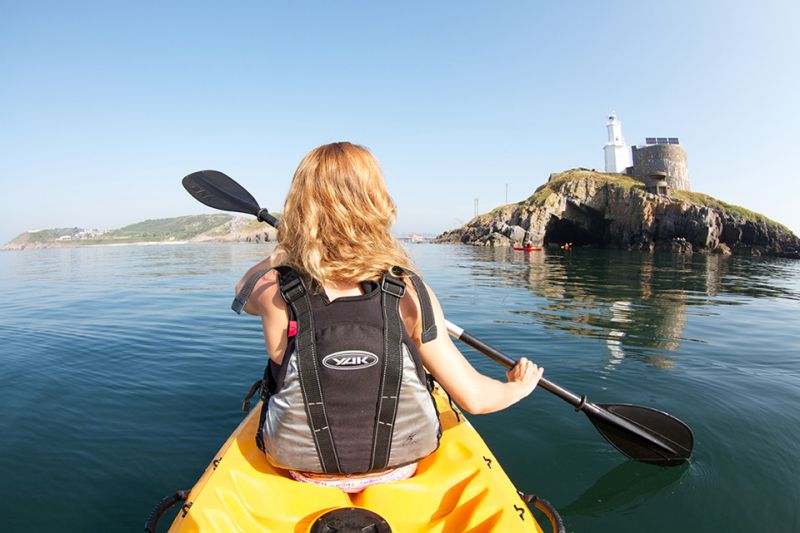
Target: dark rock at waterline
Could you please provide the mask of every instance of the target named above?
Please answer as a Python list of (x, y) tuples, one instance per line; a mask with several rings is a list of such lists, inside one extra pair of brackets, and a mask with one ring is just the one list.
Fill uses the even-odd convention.
[(537, 247), (571, 242), (576, 246), (589, 245), (637, 250), (664, 251), (686, 254), (696, 252), (745, 255), (766, 255), (800, 258), (800, 239), (784, 226), (752, 211), (722, 202), (704, 194), (686, 191), (674, 191), (667, 197), (646, 192), (642, 183), (626, 175), (601, 173), (584, 169), (576, 169), (553, 175), (525, 201), (500, 207), (475, 218), (461, 228), (445, 232), (436, 238), (436, 242), (459, 243), (487, 246), (507, 246), (531, 240)]

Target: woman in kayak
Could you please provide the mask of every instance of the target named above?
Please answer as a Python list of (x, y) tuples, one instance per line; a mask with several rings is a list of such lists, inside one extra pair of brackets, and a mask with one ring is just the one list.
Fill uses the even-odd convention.
[(470, 414), (487, 413), (504, 409), (532, 393), (544, 370), (523, 357), (507, 375), (507, 383), (479, 374), (449, 339), (443, 312), (435, 294), (412, 271), (408, 254), (390, 234), (397, 210), (386, 189), (377, 160), (367, 149), (344, 141), (318, 147), (305, 156), (295, 172), (279, 223), (278, 244), (271, 256), (249, 270), (237, 286), (237, 294), (246, 285), (253, 289), (244, 311), (261, 317), (269, 359), (262, 393), (263, 407), (258, 436), (259, 446), (273, 465), (289, 470), (295, 479), (357, 491), (371, 484), (412, 477), (418, 461), (436, 450), (441, 431), (436, 410), (427, 386), (424, 369)]

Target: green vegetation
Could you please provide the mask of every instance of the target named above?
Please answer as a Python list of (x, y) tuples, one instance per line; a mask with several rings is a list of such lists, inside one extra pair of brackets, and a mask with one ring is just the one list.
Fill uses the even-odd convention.
[(224, 214), (214, 214), (212, 215), (204, 215), (186, 216), (164, 219), (147, 220), (107, 232), (101, 238), (91, 240), (98, 243), (138, 242), (147, 241), (155, 242), (166, 241), (177, 241), (188, 240), (205, 232), (229, 222), (234, 217)]
[(73, 235), (79, 232), (81, 229), (77, 228), (61, 228), (47, 229), (23, 234), (23, 236), (27, 235), (27, 242), (34, 243), (45, 243), (54, 241), (60, 237), (69, 235)]
[[(501, 213), (522, 206), (541, 207), (550, 195), (561, 192), (564, 186), (573, 181), (584, 180), (592, 180), (598, 188), (606, 186), (620, 187), (628, 191), (635, 188), (644, 192), (644, 184), (632, 177), (622, 174), (612, 174), (580, 168), (552, 174), (548, 182), (538, 187), (532, 195), (521, 202), (499, 206), (488, 212), (480, 215), (471, 220), (470, 224), (482, 224), (494, 219)], [(685, 201), (694, 205), (708, 207), (747, 221), (777, 226), (786, 231), (791, 232), (787, 227), (765, 216), (742, 207), (724, 202), (702, 193), (686, 191), (671, 191), (670, 197), (679, 200)]]
[(226, 224), (235, 217), (225, 214), (187, 216), (164, 219), (148, 220), (96, 235), (77, 228), (67, 228), (49, 229), (24, 233), (7, 244), (4, 248), (17, 249), (33, 246), (65, 246), (111, 244), (128, 244), (144, 242), (163, 242), (186, 241), (211, 230), (219, 228), (218, 232), (221, 236), (227, 233)]
[(621, 174), (611, 174), (584, 169), (573, 169), (564, 172), (553, 174), (548, 182), (537, 188), (533, 195), (518, 204), (519, 205), (528, 204), (526, 205), (541, 206), (550, 195), (556, 192), (556, 189), (570, 181), (582, 179), (591, 179), (602, 186), (611, 184), (629, 190), (633, 188), (644, 188), (642, 183), (629, 176)]
[(787, 231), (791, 232), (789, 228), (759, 213), (752, 211), (740, 206), (729, 204), (705, 194), (697, 192), (685, 191), (672, 191), (671, 196), (688, 202), (697, 205), (709, 207), (744, 219), (751, 222), (759, 222), (771, 225), (776, 225)]
[(501, 205), (472, 219), (468, 224), (481, 223), (486, 219), (491, 219), (497, 214), (508, 209), (525, 205), (536, 207), (542, 206), (547, 198), (563, 185), (571, 181), (589, 178), (598, 183), (600, 187), (611, 184), (625, 189), (638, 188), (644, 190), (644, 185), (639, 181), (629, 176), (620, 174), (611, 174), (580, 168), (552, 174), (548, 182), (538, 187), (532, 195), (526, 199), (516, 203)]

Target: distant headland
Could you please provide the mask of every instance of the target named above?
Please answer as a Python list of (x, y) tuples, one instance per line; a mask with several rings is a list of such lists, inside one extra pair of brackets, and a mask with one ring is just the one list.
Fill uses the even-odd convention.
[(18, 250), (62, 247), (145, 244), (176, 244), (190, 242), (251, 242), (256, 243), (274, 241), (278, 235), (276, 230), (251, 218), (237, 217), (225, 214), (214, 214), (210, 215), (195, 215), (143, 221), (117, 229), (106, 231), (73, 227), (27, 231), (3, 246), (0, 250)]

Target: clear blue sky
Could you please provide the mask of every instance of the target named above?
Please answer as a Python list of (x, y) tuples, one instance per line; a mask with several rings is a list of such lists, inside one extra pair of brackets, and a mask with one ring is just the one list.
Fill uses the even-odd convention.
[(678, 136), (687, 151), (693, 189), (766, 214), (799, 232), (800, 222), (797, 145), (800, 140), (800, 3), (796, 2), (358, 2), (12, 2), (0, 0), (0, 243), (30, 228), (82, 226), (112, 228), (146, 219), (210, 212), (181, 190), (179, 179), (194, 169), (220, 169), (240, 181), (269, 209), (280, 210), (292, 172), (305, 152), (322, 143), (347, 139), (370, 147), (380, 160), (399, 210), (397, 233), (442, 231), (472, 218), (476, 196), (483, 212), (504, 202), (507, 182), (510, 202), (525, 198), (552, 173), (578, 166), (602, 169), (606, 114), (617, 111), (628, 143), (642, 142), (645, 136)]

